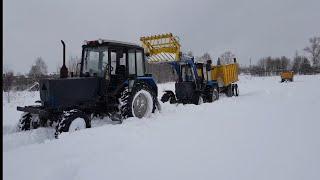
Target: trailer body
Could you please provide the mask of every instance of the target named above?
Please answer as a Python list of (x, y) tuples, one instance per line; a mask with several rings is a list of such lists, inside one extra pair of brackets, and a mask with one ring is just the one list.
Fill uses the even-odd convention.
[(239, 81), (238, 75), (239, 73), (239, 66), (235, 59), (234, 60), (235, 62), (231, 64), (215, 65), (212, 66), (211, 76), (212, 80), (214, 80), (218, 82), (219, 90), (220, 93), (224, 93), (229, 97), (234, 96), (232, 95), (238, 96), (239, 94), (238, 85), (235, 83)]
[(280, 75), (281, 77), (281, 82), (287, 81), (291, 81), (292, 82), (293, 81), (293, 77), (294, 75), (293, 71), (283, 71), (283, 73), (282, 71)]
[(221, 87), (225, 87), (231, 85), (232, 83), (236, 83), (239, 79), (238, 78), (239, 71), (238, 64), (236, 63), (232, 63), (234, 64), (218, 65), (212, 66), (213, 70), (211, 71), (212, 79), (218, 81), (219, 86)]

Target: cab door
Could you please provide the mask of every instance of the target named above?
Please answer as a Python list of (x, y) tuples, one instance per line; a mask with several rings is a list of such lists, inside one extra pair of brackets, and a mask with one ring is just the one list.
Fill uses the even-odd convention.
[(108, 70), (110, 75), (110, 86), (114, 89), (126, 80), (128, 72), (127, 74), (127, 51), (128, 50), (121, 48), (111, 48), (113, 49), (109, 49), (109, 66)]

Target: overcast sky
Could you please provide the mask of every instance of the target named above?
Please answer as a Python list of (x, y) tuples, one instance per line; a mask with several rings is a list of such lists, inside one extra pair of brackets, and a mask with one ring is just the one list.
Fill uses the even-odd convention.
[(302, 50), (308, 43), (308, 39), (313, 36), (320, 36), (320, 0), (314, 0), (180, 0), (131, 0), (125, 1), (117, 0), (113, 1), (103, 0), (4, 0), (4, 66), (17, 72), (26, 73), (28, 72), (36, 57), (41, 56), (47, 63), (49, 72), (54, 72), (62, 61), (62, 50), (60, 40), (65, 40), (67, 47), (67, 56), (81, 56), (81, 46), (84, 40), (89, 40), (102, 38), (133, 42), (140, 44), (139, 40), (140, 36), (171, 32), (179, 37), (184, 51), (192, 50), (195, 55), (200, 55), (206, 52), (210, 53), (214, 60), (225, 51), (230, 50), (235, 53), (239, 60), (240, 64), (249, 64), (249, 58), (254, 63), (260, 58), (266, 56), (284, 56), (292, 57), (296, 50)]

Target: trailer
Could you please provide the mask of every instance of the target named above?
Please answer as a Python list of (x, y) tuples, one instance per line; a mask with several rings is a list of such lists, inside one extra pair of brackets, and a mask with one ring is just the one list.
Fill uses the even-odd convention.
[(212, 80), (216, 80), (218, 83), (219, 89), (219, 93), (224, 93), (229, 97), (234, 96), (232, 95), (238, 96), (239, 94), (239, 89), (237, 83), (235, 83), (239, 81), (238, 75), (239, 73), (239, 66), (234, 57), (234, 63), (230, 64), (218, 65), (214, 65), (213, 64), (211, 73), (212, 77)]
[(281, 78), (281, 82), (285, 82), (286, 81), (287, 82), (288, 81), (292, 82), (293, 81), (293, 77), (294, 75), (293, 71), (284, 71), (280, 73)]

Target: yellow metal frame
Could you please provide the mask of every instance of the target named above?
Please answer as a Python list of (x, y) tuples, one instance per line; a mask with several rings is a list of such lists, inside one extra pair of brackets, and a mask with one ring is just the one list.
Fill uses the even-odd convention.
[(180, 50), (181, 46), (177, 38), (175, 37), (174, 37), (172, 33), (166, 33), (168, 34), (163, 34), (151, 36), (141, 37), (140, 40), (142, 43), (142, 45), (146, 51), (149, 55), (149, 61), (154, 62), (176, 61), (180, 60), (180, 55), (181, 51)]

